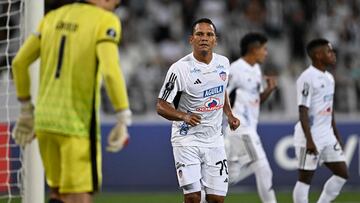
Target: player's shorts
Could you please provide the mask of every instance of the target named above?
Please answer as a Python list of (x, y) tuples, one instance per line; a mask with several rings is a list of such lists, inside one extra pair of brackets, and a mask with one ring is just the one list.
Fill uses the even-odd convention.
[(264, 150), (259, 136), (256, 131), (248, 129), (243, 128), (233, 131), (227, 131), (225, 138), (225, 145), (226, 153), (228, 158), (229, 176), (229, 184), (235, 184), (240, 181), (252, 174), (253, 174), (255, 170), (261, 167), (270, 167)]
[(323, 163), (340, 162), (345, 162), (345, 158), (344, 153), (339, 143), (337, 142), (334, 144), (325, 146), (321, 148), (317, 149), (318, 150), (318, 154), (316, 155), (307, 153), (306, 151), (306, 147), (302, 147), (298, 146), (295, 147), (296, 156), (298, 160), (298, 168), (302, 170), (315, 170), (318, 166), (319, 165)]
[(186, 146), (182, 147), (173, 147), (173, 151), (178, 180), (180, 187), (183, 187), (197, 182), (201, 182), (197, 191), (201, 191), (201, 185), (205, 187), (205, 191), (214, 191), (215, 195), (225, 196), (227, 192), (228, 188), (228, 176), (227, 161), (224, 147), (205, 147)]
[[(59, 192), (62, 194), (67, 193), (82, 193), (93, 192), (97, 190), (101, 184), (102, 177), (101, 168), (101, 145), (99, 141), (97, 144), (97, 148), (96, 159), (91, 157), (90, 146), (90, 139), (87, 137), (70, 136), (45, 132), (35, 132), (38, 139), (41, 157), (44, 165), (47, 183), (52, 188), (59, 188)], [(97, 169), (93, 171), (92, 168)]]
[(256, 162), (258, 160), (266, 158), (266, 155), (262, 145), (262, 143), (257, 132), (253, 130), (243, 129), (238, 129), (234, 131), (229, 131), (225, 137), (225, 144), (227, 156), (229, 161), (234, 161), (239, 162), (240, 165), (246, 165), (250, 163)]

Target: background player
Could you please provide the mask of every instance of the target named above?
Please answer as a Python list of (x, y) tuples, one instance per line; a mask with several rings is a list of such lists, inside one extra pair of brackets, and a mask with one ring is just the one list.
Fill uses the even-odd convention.
[(260, 104), (264, 102), (275, 89), (277, 85), (277, 80), (272, 76), (265, 76), (267, 84), (266, 89), (263, 89), (262, 80), (262, 74), (259, 64), (263, 63), (267, 55), (267, 39), (264, 35), (257, 33), (248, 33), (240, 40), (241, 58), (232, 63), (230, 69), (230, 77), (228, 89), (231, 104), (235, 115), (240, 118), (241, 126), (236, 130), (227, 134), (229, 135), (225, 137), (228, 159), (230, 183), (236, 183), (250, 175), (255, 174), (258, 192), (262, 201), (268, 203), (273, 203), (277, 201), (272, 186), (272, 172), (257, 132), (257, 126), (260, 108)]
[(335, 84), (333, 76), (326, 70), (327, 67), (335, 65), (336, 59), (332, 45), (325, 39), (313, 39), (307, 46), (307, 51), (312, 63), (300, 76), (297, 81), (297, 97), (299, 109), (299, 122), (295, 125), (294, 139), (299, 170), (298, 180), (293, 191), (293, 199), (295, 203), (308, 203), (308, 194), (312, 178), (319, 162), (324, 164), (331, 170), (333, 174), (325, 184), (318, 203), (328, 203), (335, 199), (348, 178), (348, 174), (342, 147), (340, 135), (336, 127), (334, 116), (333, 101), (335, 89)]
[[(99, 92), (101, 77), (104, 78), (105, 85), (114, 107), (117, 111), (118, 123), (109, 136), (109, 142), (108, 150), (114, 152), (121, 149), (128, 136), (126, 125), (130, 124), (131, 116), (124, 79), (119, 69), (118, 46), (120, 38), (120, 25), (118, 17), (110, 12), (119, 4), (119, 0), (89, 0), (71, 4), (50, 12), (43, 18), (37, 31), (27, 39), (15, 58), (12, 65), (17, 94), (21, 105), (21, 112), (13, 131), (14, 139), (19, 145), (24, 146), (33, 139), (34, 121), (35, 117), (35, 131), (39, 142), (40, 152), (45, 170), (47, 182), (51, 189), (50, 202), (84, 203), (92, 201), (92, 193), (97, 191), (102, 179), (101, 168), (101, 159), (99, 117), (98, 110), (100, 98)], [(30, 78), (28, 72), (29, 65), (39, 57), (41, 61), (40, 72), (40, 84), (34, 116), (34, 108), (30, 100)]]
[(172, 65), (168, 71), (157, 102), (157, 112), (166, 119), (173, 121), (171, 142), (172, 142), (175, 163), (179, 185), (183, 190), (185, 203), (199, 203), (201, 199), (201, 188), (204, 187), (206, 194), (206, 201), (213, 203), (222, 203), (227, 192), (228, 182), (227, 162), (221, 130), (222, 116), (223, 110), (228, 117), (230, 128), (235, 129), (240, 125), (239, 120), (232, 115), (226, 92), (226, 88), (228, 81), (229, 60), (225, 57), (212, 52), (216, 44), (216, 30), (215, 26), (210, 19), (205, 18), (196, 21), (192, 26), (192, 33), (189, 40), (194, 52), (189, 54)]

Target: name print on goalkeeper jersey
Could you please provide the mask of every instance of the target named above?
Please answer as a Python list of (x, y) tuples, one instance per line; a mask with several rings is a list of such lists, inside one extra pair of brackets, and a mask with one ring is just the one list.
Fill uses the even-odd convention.
[(208, 64), (197, 61), (191, 53), (173, 64), (168, 71), (164, 83), (160, 92), (159, 97), (169, 103), (173, 103), (177, 110), (184, 112), (199, 114), (201, 117), (201, 124), (193, 127), (182, 121), (173, 121), (172, 128), (172, 136), (171, 140), (173, 146), (197, 146), (212, 147), (223, 146), (223, 141), (221, 135), (221, 127), (224, 102), (225, 89), (228, 83), (229, 63), (228, 58), (214, 53), (212, 61)]

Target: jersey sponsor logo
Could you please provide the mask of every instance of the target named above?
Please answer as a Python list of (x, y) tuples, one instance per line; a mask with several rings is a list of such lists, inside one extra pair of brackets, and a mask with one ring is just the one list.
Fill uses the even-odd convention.
[(219, 64), (220, 65), (216, 66), (216, 69), (225, 69), (225, 67), (224, 66)]
[(330, 107), (327, 108), (319, 112), (319, 115), (327, 116), (332, 115), (332, 108)]
[(223, 88), (222, 84), (221, 86), (219, 86), (205, 90), (203, 94), (203, 98), (204, 98), (218, 94), (222, 93), (224, 88)]
[(223, 106), (223, 104), (220, 104), (220, 100), (219, 98), (211, 97), (204, 103), (204, 106), (196, 108), (196, 111), (203, 112), (208, 112), (221, 109)]
[(189, 71), (191, 72), (189, 73), (197, 73), (201, 72), (201, 70), (195, 67)]
[(106, 35), (112, 38), (115, 38), (116, 37), (116, 33), (115, 29), (111, 28), (110, 28), (106, 31)]
[(309, 84), (305, 82), (303, 86), (302, 95), (305, 97), (307, 97), (309, 93), (310, 84), (309, 86)]
[(224, 81), (227, 79), (227, 73), (223, 71), (219, 73), (220, 78)]

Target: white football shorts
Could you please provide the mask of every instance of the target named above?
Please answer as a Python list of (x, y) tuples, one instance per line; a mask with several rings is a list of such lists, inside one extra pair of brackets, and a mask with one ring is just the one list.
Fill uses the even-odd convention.
[(298, 146), (295, 147), (296, 156), (298, 161), (298, 168), (302, 170), (314, 170), (320, 165), (323, 163), (336, 162), (345, 162), (345, 158), (344, 153), (339, 143), (337, 141), (336, 143), (331, 145), (327, 145), (321, 148), (317, 149), (318, 153), (317, 155), (307, 153), (306, 151), (306, 147), (302, 147)]
[(201, 186), (205, 187), (205, 191), (207, 191), (207, 187), (210, 191), (219, 191), (217, 195), (225, 196), (227, 192), (228, 188), (228, 175), (227, 160), (225, 151), (224, 147), (208, 147), (186, 146), (181, 147), (173, 147), (173, 152), (177, 174), (178, 181), (180, 186), (181, 187), (198, 182), (200, 182), (199, 187), (197, 191), (201, 191)]

